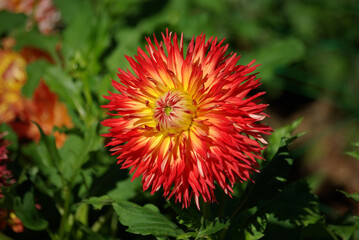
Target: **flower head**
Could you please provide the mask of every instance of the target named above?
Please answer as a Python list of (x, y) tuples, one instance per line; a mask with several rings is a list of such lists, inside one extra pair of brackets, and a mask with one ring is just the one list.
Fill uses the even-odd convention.
[[(17, 115), (17, 120), (10, 123), (11, 126), (17, 134), (19, 138), (35, 140), (37, 143), (40, 139), (40, 133), (36, 125), (32, 121), (38, 123), (41, 127), (45, 134), (50, 135), (55, 127), (64, 127), (71, 128), (73, 125), (65, 105), (58, 100), (58, 96), (50, 90), (43, 80), (41, 80), (38, 86), (35, 90), (32, 98), (24, 100), (25, 109)], [(55, 130), (54, 134), (56, 141), (56, 147), (62, 147), (66, 139), (66, 135)]]
[(23, 109), (23, 104), (21, 94), (21, 90), (27, 79), (26, 66), (26, 62), (24, 58), (19, 54), (10, 50), (6, 50), (0, 49), (0, 123), (12, 121), (15, 117), (16, 113)]
[(20, 219), (16, 216), (14, 211), (6, 209), (0, 209), (0, 230), (2, 230), (6, 228), (7, 226), (11, 227), (11, 228), (14, 232), (19, 233), (24, 231), (24, 227), (23, 224)]
[[(31, 122), (34, 121), (40, 125), (46, 135), (48, 135), (52, 133), (54, 127), (64, 127), (71, 128), (73, 125), (70, 117), (64, 104), (58, 101), (58, 96), (50, 90), (42, 79), (35, 90), (32, 98), (28, 99), (22, 95), (21, 90), (27, 80), (26, 65), (36, 60), (43, 59), (51, 63), (55, 62), (48, 53), (39, 49), (31, 47), (23, 47), (19, 53), (15, 52), (10, 49), (0, 49), (0, 123), (8, 123), (14, 130), (20, 139), (40, 141), (40, 133), (36, 125)], [(61, 148), (66, 138), (65, 134), (55, 130), (56, 146)]]
[(179, 46), (177, 35), (167, 32), (162, 34), (163, 42), (159, 42), (154, 35), (154, 42), (147, 37), (147, 54), (139, 48), (135, 59), (126, 56), (134, 73), (120, 69), (118, 76), (122, 83), (113, 80), (112, 84), (120, 93), (110, 93), (110, 96), (105, 96), (110, 102), (102, 107), (109, 109), (111, 115), (120, 117), (103, 120), (102, 124), (111, 128), (105, 136), (112, 138), (108, 145), (124, 168), (130, 168), (134, 179), (142, 174), (143, 191), (151, 187), (151, 194), (163, 187), (163, 195), (169, 199), (174, 196), (176, 201), (182, 202), (182, 207), (188, 207), (193, 196), (198, 207), (200, 195), (206, 203), (215, 201), (214, 189), (216, 182), (229, 196), (235, 181), (247, 181), (253, 171), (257, 171), (258, 165), (257, 160), (262, 159), (261, 152), (264, 148), (259, 142), (266, 143), (260, 134), (269, 134), (272, 129), (257, 122), (267, 117), (263, 112), (266, 106), (255, 99), (265, 93), (261, 92), (249, 96), (250, 91), (258, 87), (260, 83), (255, 74), (251, 74), (256, 68), (252, 62), (247, 65), (237, 65), (239, 58), (234, 52), (226, 55), (227, 45), (223, 45), (223, 40), (219, 42), (213, 36), (206, 41), (203, 34), (191, 40), (184, 57), (183, 36), (181, 34)]

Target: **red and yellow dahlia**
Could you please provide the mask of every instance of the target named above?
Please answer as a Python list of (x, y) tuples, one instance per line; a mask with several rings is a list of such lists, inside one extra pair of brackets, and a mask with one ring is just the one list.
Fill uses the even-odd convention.
[(118, 75), (121, 83), (113, 80), (112, 84), (120, 93), (111, 93), (104, 97), (111, 102), (103, 106), (110, 111), (109, 115), (118, 117), (104, 120), (101, 124), (111, 128), (105, 136), (112, 139), (108, 144), (114, 155), (118, 155), (118, 163), (122, 163), (122, 168), (131, 168), (130, 173), (134, 172), (133, 179), (142, 174), (143, 190), (151, 188), (151, 195), (162, 187), (164, 196), (168, 199), (174, 196), (176, 201), (182, 202), (182, 207), (189, 207), (193, 195), (199, 208), (199, 196), (206, 202), (215, 202), (214, 188), (216, 182), (229, 196), (236, 181), (245, 181), (250, 179), (250, 174), (258, 169), (257, 160), (262, 159), (261, 151), (265, 148), (259, 143), (267, 144), (261, 135), (270, 133), (271, 128), (258, 123), (267, 116), (263, 111), (267, 105), (255, 100), (265, 92), (249, 95), (250, 91), (258, 87), (260, 83), (253, 72), (258, 65), (253, 66), (254, 61), (246, 65), (236, 65), (240, 57), (235, 53), (225, 54), (229, 46), (213, 37), (206, 41), (203, 34), (190, 41), (185, 57), (183, 46), (183, 34), (178, 45), (178, 35), (167, 32), (162, 34), (163, 42), (159, 42), (154, 35), (154, 42), (147, 38), (147, 54), (139, 47), (136, 59), (126, 56), (134, 73), (120, 69)]

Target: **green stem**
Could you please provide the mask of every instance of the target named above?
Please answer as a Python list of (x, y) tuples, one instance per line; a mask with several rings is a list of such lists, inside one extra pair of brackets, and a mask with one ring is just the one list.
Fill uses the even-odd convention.
[(246, 200), (246, 197), (238, 206), (233, 213), (230, 218), (231, 220), (235, 218), (236, 216), (241, 210)]
[(116, 212), (113, 212), (111, 220), (111, 234), (113, 239), (115, 239), (117, 231), (118, 222), (118, 218), (117, 214), (114, 213)]
[[(46, 230), (46, 231), (48, 234), (51, 240), (58, 240), (57, 236), (52, 233), (48, 227)], [(1, 236), (0, 238), (1, 240)]]
[(87, 112), (86, 116), (85, 123), (87, 127), (91, 127), (90, 126), (93, 120), (93, 115), (92, 110), (93, 102), (90, 88), (87, 74), (83, 73), (81, 77), (81, 79), (83, 83), (85, 99), (86, 99), (86, 108)]
[(0, 232), (0, 239), (7, 240), (13, 240), (13, 239)]
[(243, 196), (238, 206), (233, 213), (230, 218), (231, 220), (241, 211), (243, 207), (246, 203), (249, 197), (253, 190), (255, 185), (253, 183), (249, 188), (248, 190), (243, 193)]
[(60, 226), (59, 235), (61, 240), (65, 239), (69, 236), (65, 236), (67, 235), (68, 228), (67, 230), (67, 222), (70, 208), (71, 192), (67, 185), (64, 188), (64, 194), (65, 200), (63, 210), (64, 208), (64, 211), (61, 219)]
[(209, 219), (209, 215), (208, 206), (207, 208), (206, 204), (203, 203), (201, 207), (202, 208), (203, 216), (205, 219)]
[(338, 240), (338, 238), (328, 226), (326, 228), (327, 231), (331, 236), (334, 240)]

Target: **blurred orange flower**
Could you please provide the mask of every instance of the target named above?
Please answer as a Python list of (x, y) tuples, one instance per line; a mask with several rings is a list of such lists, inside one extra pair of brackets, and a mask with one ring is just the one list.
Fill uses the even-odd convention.
[[(54, 127), (72, 127), (72, 122), (65, 105), (59, 102), (57, 95), (50, 90), (42, 80), (34, 93), (32, 99), (27, 99), (21, 94), (21, 90), (27, 80), (26, 64), (42, 58), (53, 64), (53, 59), (46, 52), (30, 47), (25, 47), (18, 53), (8, 49), (4, 50), (0, 49), (0, 123), (9, 123), (20, 138), (20, 139), (33, 140), (38, 142), (40, 139), (40, 133), (33, 121), (39, 124), (47, 136), (52, 133)], [(66, 139), (66, 135), (55, 130), (54, 134), (57, 147), (61, 147)]]
[[(52, 133), (54, 127), (64, 127), (71, 128), (73, 125), (70, 117), (64, 104), (58, 101), (57, 95), (50, 90), (43, 80), (39, 85), (35, 91), (32, 99), (26, 99), (24, 111), (22, 111), (17, 120), (10, 123), (10, 124), (19, 137), (25, 139), (31, 139), (37, 142), (40, 140), (40, 133), (33, 121), (39, 124), (47, 136)], [(66, 138), (65, 134), (55, 130), (54, 135), (56, 139), (56, 147), (62, 147)]]
[(8, 226), (15, 232), (19, 233), (24, 231), (24, 227), (23, 224), (19, 218), (15, 215), (14, 211), (10, 211), (6, 209), (0, 209), (0, 230), (6, 229), (5, 228)]
[(21, 89), (26, 82), (27, 78), (26, 67), (26, 62), (24, 58), (19, 54), (10, 50), (4, 50), (0, 49), (0, 122), (8, 122), (12, 121), (15, 117), (16, 113), (21, 111), (23, 108), (23, 103), (21, 93)]

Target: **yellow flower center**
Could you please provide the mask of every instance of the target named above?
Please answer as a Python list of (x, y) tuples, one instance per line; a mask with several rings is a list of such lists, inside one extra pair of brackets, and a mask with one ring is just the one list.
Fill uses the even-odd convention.
[(166, 106), (165, 109), (165, 113), (168, 117), (169, 116), (171, 111), (172, 111), (172, 108), (168, 106)]
[(166, 132), (171, 134), (175, 134), (188, 129), (190, 126), (196, 110), (193, 105), (193, 101), (191, 97), (186, 92), (178, 90), (170, 90), (156, 99), (153, 117), (156, 123), (156, 130)]

